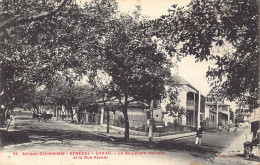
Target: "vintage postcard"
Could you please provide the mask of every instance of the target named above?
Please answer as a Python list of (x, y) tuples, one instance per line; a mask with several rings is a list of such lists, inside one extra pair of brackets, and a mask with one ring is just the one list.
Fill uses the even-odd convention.
[(259, 165), (260, 154), (259, 63), (259, 14), (260, 4), (258, 0), (0, 0), (0, 165), (45, 165), (49, 164), (66, 165), (139, 165), (143, 164), (154, 165), (254, 164)]

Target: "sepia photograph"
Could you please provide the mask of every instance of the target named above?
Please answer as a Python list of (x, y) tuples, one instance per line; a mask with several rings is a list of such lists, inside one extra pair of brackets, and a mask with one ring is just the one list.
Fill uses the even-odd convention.
[(7, 165), (160, 165), (260, 165), (260, 82), (259, 78), (260, 70), (259, 64), (260, 0), (0, 0), (0, 165)]

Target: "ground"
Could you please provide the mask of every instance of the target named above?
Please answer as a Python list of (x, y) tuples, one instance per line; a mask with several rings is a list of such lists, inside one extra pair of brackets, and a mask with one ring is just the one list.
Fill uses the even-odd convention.
[[(32, 114), (27, 111), (23, 111), (16, 115), (15, 119), (12, 123), (8, 133), (1, 131), (1, 141), (2, 147), (0, 163), (4, 161), (5, 164), (15, 164), (21, 162), (26, 162), (26, 164), (46, 164), (57, 162), (60, 164), (111, 164), (136, 164), (142, 162), (146, 164), (197, 164), (215, 164), (219, 162), (221, 164), (230, 163), (230, 157), (221, 157), (222, 161), (215, 161), (219, 154), (223, 151), (238, 137), (240, 137), (244, 130), (238, 130), (235, 135), (232, 131), (228, 133), (225, 131), (221, 134), (215, 131), (209, 131), (202, 135), (202, 146), (194, 145), (195, 135), (180, 138), (176, 139), (160, 140), (151, 143), (146, 141), (142, 136), (132, 138), (128, 143), (122, 141), (123, 135), (112, 137), (114, 135), (110, 133), (110, 139), (106, 134), (101, 131), (106, 129), (99, 126), (83, 125), (78, 125), (61, 121), (52, 120), (47, 122), (32, 120)], [(57, 155), (49, 155), (52, 152)]]

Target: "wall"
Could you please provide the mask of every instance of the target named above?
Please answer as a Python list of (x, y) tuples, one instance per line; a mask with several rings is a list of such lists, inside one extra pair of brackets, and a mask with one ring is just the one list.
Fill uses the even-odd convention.
[(216, 128), (216, 113), (215, 113), (211, 111), (209, 111), (209, 128)]
[[(145, 125), (147, 121), (147, 116), (143, 109), (134, 107), (130, 107), (128, 108), (128, 112), (129, 126), (132, 127), (141, 127)], [(110, 112), (110, 124), (115, 125), (119, 122), (120, 118), (122, 118), (124, 119), (123, 113), (120, 111), (116, 111), (114, 112)], [(100, 123), (102, 124), (106, 124), (106, 113), (102, 108), (101, 111), (101, 119)]]
[(163, 121), (163, 113), (162, 115), (163, 109), (161, 108), (159, 109), (155, 109), (153, 112), (153, 117), (155, 121)]

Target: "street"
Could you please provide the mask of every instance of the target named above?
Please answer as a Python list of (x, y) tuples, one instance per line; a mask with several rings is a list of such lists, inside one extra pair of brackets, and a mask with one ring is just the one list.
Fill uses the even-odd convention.
[[(69, 164), (74, 162), (81, 164), (97, 164), (97, 160), (101, 164), (122, 164), (120, 160), (125, 161), (124, 164), (132, 164), (136, 161), (140, 161), (151, 162), (148, 164), (156, 164), (160, 163), (165, 164), (215, 164), (214, 159), (222, 151), (237, 137), (241, 135), (245, 130), (240, 130), (234, 134), (232, 130), (228, 133), (224, 130), (221, 135), (215, 131), (210, 131), (203, 134), (202, 141), (202, 145), (198, 146), (194, 144), (195, 136), (191, 136), (172, 140), (164, 140), (150, 143), (136, 139), (131, 139), (129, 143), (125, 143), (118, 137), (112, 141), (101, 133), (102, 131), (100, 126), (91, 126), (89, 125), (81, 126), (63, 121), (57, 121), (53, 119), (49, 122), (39, 122), (36, 120), (32, 120), (32, 114), (27, 111), (22, 111), (21, 113), (16, 115), (15, 123), (8, 132), (8, 138), (1, 142), (3, 146), (1, 153), (1, 157), (8, 158), (8, 160), (2, 158), (1, 161), (5, 160), (9, 163), (20, 161), (28, 161), (28, 164), (34, 164), (35, 160), (39, 164), (46, 164), (46, 162), (58, 161), (62, 164)], [(233, 159), (229, 157), (221, 157), (224, 159)], [(221, 164), (226, 163), (222, 161)]]

